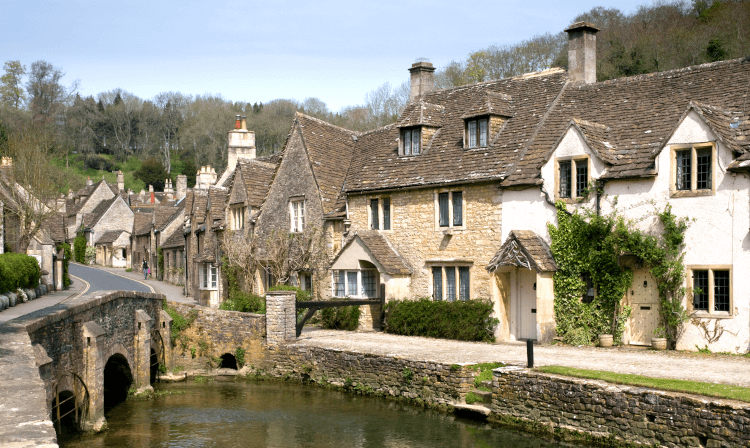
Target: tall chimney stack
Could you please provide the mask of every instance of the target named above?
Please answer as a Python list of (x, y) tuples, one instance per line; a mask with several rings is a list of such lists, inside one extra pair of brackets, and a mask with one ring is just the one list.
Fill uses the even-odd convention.
[(256, 157), (255, 136), (254, 131), (247, 131), (247, 126), (246, 117), (237, 115), (237, 119), (239, 123), (238, 127), (228, 133), (228, 158), (226, 172), (222, 177), (222, 181), (228, 173), (235, 170), (238, 159), (251, 159)]
[(409, 70), (411, 74), (411, 82), (410, 101), (412, 102), (417, 100), (424, 94), (430, 91), (434, 90), (434, 73), (435, 69), (432, 63), (425, 61), (418, 61), (413, 64)]
[(187, 190), (187, 175), (177, 175), (176, 194), (176, 198), (178, 201), (182, 199), (186, 196)]
[(118, 192), (123, 192), (124, 190), (124, 177), (123, 172), (118, 170), (117, 175), (117, 184)]
[(588, 22), (577, 22), (564, 31), (568, 33), (569, 48), (568, 49), (568, 73), (572, 82), (580, 82), (588, 84), (596, 82), (596, 33), (600, 30), (596, 26)]

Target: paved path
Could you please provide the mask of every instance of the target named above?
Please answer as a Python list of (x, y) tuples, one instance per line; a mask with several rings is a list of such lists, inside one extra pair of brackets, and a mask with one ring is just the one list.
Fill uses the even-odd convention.
[[(692, 380), (750, 387), (750, 357), (719, 355), (702, 355), (691, 353), (670, 351), (660, 352), (651, 350), (622, 348), (576, 347), (557, 345), (534, 345), (534, 366), (558, 365), (578, 368), (600, 370), (665, 378)], [(402, 336), (373, 332), (349, 332), (343, 331), (306, 329), (298, 340), (297, 344), (345, 350), (452, 364), (468, 363), (501, 362), (512, 365), (526, 366), (526, 342), (487, 344)]]

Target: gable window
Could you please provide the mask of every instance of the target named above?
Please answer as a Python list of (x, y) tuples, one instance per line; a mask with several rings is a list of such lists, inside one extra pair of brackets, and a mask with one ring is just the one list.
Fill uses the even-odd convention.
[(245, 207), (231, 207), (232, 229), (235, 230), (241, 230), (245, 228), (245, 215), (247, 208)]
[(410, 128), (402, 129), (401, 134), (403, 144), (402, 145), (402, 155), (416, 155), (420, 154), (421, 131), (420, 127)]
[(376, 198), (370, 199), (369, 215), (370, 229), (377, 230), (391, 230), (391, 222), (390, 197), (383, 197), (381, 198)]
[(460, 300), (465, 301), (470, 299), (470, 270), (469, 266), (433, 266), (432, 269), (433, 300), (438, 301), (453, 301)]
[(292, 232), (298, 233), (304, 231), (305, 217), (305, 202), (303, 198), (299, 200), (294, 200), (290, 201), (290, 217), (291, 221), (290, 230)]
[(709, 144), (701, 146), (699, 145), (693, 146), (672, 148), (672, 158), (674, 168), (672, 172), (672, 186), (671, 184), (672, 195), (709, 194), (713, 192), (714, 184), (714, 174), (713, 165), (715, 157), (715, 146)]
[(728, 266), (706, 267), (698, 266), (690, 268), (692, 275), (692, 290), (693, 300), (692, 302), (693, 310), (706, 313), (731, 314), (732, 305), (731, 286), (731, 270)]
[(463, 218), (464, 210), (463, 191), (452, 191), (450, 192), (439, 192), (437, 195), (438, 227), (460, 227), (464, 225)]
[(332, 271), (332, 293), (334, 297), (378, 298), (378, 292), (379, 276), (376, 268), (365, 268), (367, 269), (349, 270), (336, 270)]
[(466, 120), (466, 129), (465, 127), (466, 134), (465, 141), (467, 144), (467, 148), (471, 148), (484, 147), (488, 146), (488, 118), (481, 118), (479, 119), (474, 119)]
[(556, 175), (558, 186), (557, 194), (559, 199), (570, 199), (585, 197), (589, 182), (589, 158), (585, 158), (574, 160), (557, 160), (557, 170)]

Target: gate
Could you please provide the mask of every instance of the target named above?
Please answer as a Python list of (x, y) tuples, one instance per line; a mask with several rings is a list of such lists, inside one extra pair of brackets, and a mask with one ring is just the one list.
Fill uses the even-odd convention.
[(308, 310), (302, 318), (296, 324), (296, 336), (299, 337), (306, 321), (312, 317), (317, 310), (325, 308), (349, 306), (370, 305), (381, 305), (381, 322), (382, 319), (384, 300), (380, 299), (368, 299), (366, 300), (342, 300), (320, 301), (316, 301), (296, 302), (296, 310), (304, 309)]

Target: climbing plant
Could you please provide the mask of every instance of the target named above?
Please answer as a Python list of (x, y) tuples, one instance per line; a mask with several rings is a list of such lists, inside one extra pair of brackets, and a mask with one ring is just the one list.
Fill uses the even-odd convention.
[[(551, 238), (551, 249), (559, 269), (554, 275), (554, 309), (558, 334), (565, 342), (578, 345), (591, 344), (599, 334), (612, 334), (617, 342), (621, 340), (625, 323), (630, 315), (631, 309), (623, 304), (623, 297), (632, 283), (633, 272), (617, 263), (621, 255), (632, 254), (639, 258), (649, 269), (657, 284), (661, 305), (661, 322), (670, 341), (674, 344), (688, 316), (681, 302), (685, 296), (685, 289), (683, 285), (685, 270), (681, 251), (688, 220), (674, 216), (669, 205), (655, 213), (661, 223), (660, 235), (647, 234), (633, 227), (632, 223), (617, 214), (616, 210), (609, 214), (599, 215), (586, 208), (572, 214), (568, 213), (564, 203), (557, 202), (558, 226), (548, 225)], [(593, 286), (596, 292), (594, 299), (587, 302), (581, 299), (589, 286)], [(590, 278), (591, 285), (587, 285), (586, 278)]]

